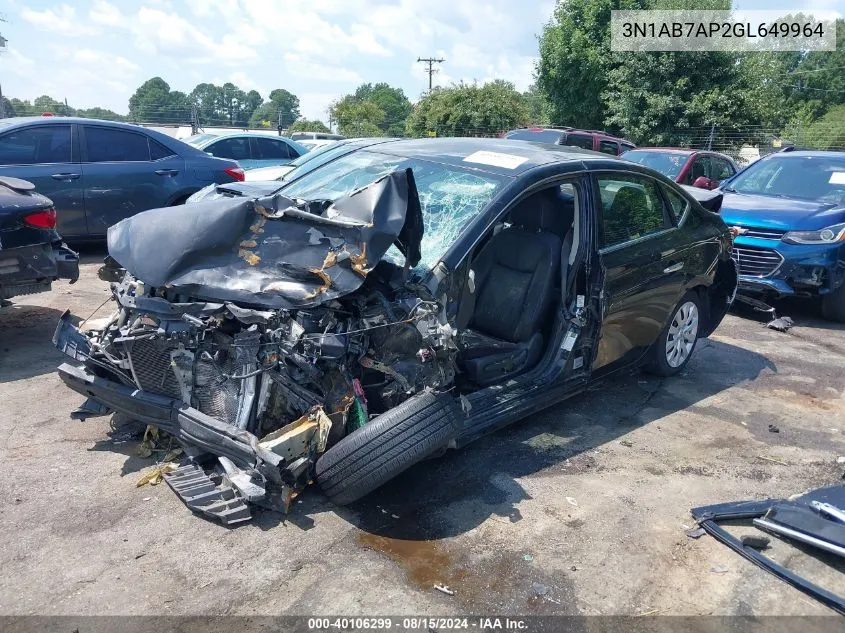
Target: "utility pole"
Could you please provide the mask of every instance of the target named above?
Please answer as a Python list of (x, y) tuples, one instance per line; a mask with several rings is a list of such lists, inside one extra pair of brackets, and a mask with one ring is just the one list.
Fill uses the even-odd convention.
[(198, 134), (199, 128), (199, 118), (198, 107), (196, 103), (191, 103), (191, 121), (192, 135)]
[(282, 112), (281, 107), (278, 111), (278, 124), (277, 129), (279, 137), (280, 136), (282, 136)]
[(428, 73), (429, 79), (429, 92), (431, 92), (433, 85), (433, 76), (439, 69), (434, 68), (434, 64), (444, 63), (445, 59), (440, 59), (434, 58), (428, 57), (430, 58), (418, 58), (417, 62), (421, 62), (427, 64), (426, 72)]
[(707, 150), (712, 150), (712, 146), (714, 138), (715, 127), (715, 123), (713, 123), (712, 122), (707, 145)]

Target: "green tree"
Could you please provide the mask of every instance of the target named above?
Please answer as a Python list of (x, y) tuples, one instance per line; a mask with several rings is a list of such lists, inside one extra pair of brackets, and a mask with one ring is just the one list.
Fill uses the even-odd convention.
[(800, 128), (793, 128), (790, 140), (799, 146), (825, 150), (845, 150), (845, 103), (831, 107), (825, 115)]
[(602, 94), (607, 115), (604, 123), (638, 144), (687, 145), (699, 143), (704, 129), (714, 123), (722, 133), (749, 123), (742, 93), (736, 89), (736, 66), (734, 56), (728, 53), (714, 52), (653, 52), (620, 54), (618, 62), (608, 75), (608, 86)]
[(542, 94), (539, 91), (536, 84), (532, 84), (526, 92), (522, 93), (523, 99), (529, 114), (529, 123), (539, 125), (546, 125), (550, 124), (547, 106)]
[(180, 123), (184, 124), (190, 121), (191, 105), (187, 95), (178, 91), (171, 91), (169, 85), (160, 77), (155, 77), (143, 83), (130, 98), (128, 120), (140, 122), (159, 123)]
[(122, 121), (126, 120), (126, 117), (111, 110), (98, 107), (91, 107), (93, 108), (81, 109), (77, 109), (75, 115), (81, 117), (114, 121)]
[(536, 68), (536, 82), (538, 90), (546, 100), (550, 119), (553, 124), (593, 129), (603, 127), (606, 112), (602, 95), (607, 87), (607, 74), (613, 66), (610, 51), (610, 18), (612, 9), (639, 8), (631, 5), (640, 3), (619, 0), (559, 0), (551, 19), (544, 27), (539, 37), (539, 58)]
[(348, 137), (375, 137), (384, 135), (383, 128), (387, 114), (371, 101), (362, 101), (357, 99), (352, 95), (347, 95), (330, 106), (331, 118), (337, 122), (339, 133)]
[(321, 120), (310, 120), (303, 118), (294, 122), (287, 130), (288, 133), (301, 132), (319, 132), (330, 133), (331, 131)]
[(417, 103), (407, 120), (406, 130), (407, 136), (492, 136), (513, 128), (524, 126), (529, 122), (530, 114), (523, 97), (510, 82), (497, 80), (483, 85), (461, 83), (450, 87), (434, 89)]
[(268, 101), (258, 106), (252, 113), (249, 121), (250, 127), (261, 127), (276, 128), (280, 122), (282, 127), (289, 126), (300, 117), (300, 103), (298, 97), (285, 89), (277, 88), (270, 93)]
[(358, 101), (367, 101), (372, 103), (385, 113), (385, 118), (379, 126), (383, 133), (388, 136), (400, 136), (404, 134), (406, 120), (412, 109), (412, 105), (404, 93), (402, 89), (392, 87), (388, 84), (383, 82), (374, 84), (366, 83), (359, 86), (351, 97)]
[(221, 99), (220, 88), (210, 83), (200, 83), (191, 91), (190, 96), (192, 103), (196, 108), (200, 123), (207, 125), (221, 124), (221, 116), (220, 109)]

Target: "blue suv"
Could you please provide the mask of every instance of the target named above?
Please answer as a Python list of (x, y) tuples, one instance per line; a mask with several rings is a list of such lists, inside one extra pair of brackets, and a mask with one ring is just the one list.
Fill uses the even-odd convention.
[(65, 239), (77, 241), (104, 237), (109, 226), (144, 210), (183, 203), (193, 193), (211, 183), (242, 181), (245, 173), (236, 161), (212, 157), (200, 150), (161, 133), (136, 125), (82, 118), (44, 117), (0, 118), (0, 176), (16, 177), (34, 183), (37, 191), (52, 200), (57, 213), (58, 231)]
[(724, 193), (721, 215), (734, 234), (733, 257), (739, 266), (739, 289), (758, 294), (777, 296), (798, 296), (821, 300), (824, 317), (845, 323), (845, 152), (813, 151), (785, 151), (770, 155), (752, 164), (721, 185), (720, 191)]

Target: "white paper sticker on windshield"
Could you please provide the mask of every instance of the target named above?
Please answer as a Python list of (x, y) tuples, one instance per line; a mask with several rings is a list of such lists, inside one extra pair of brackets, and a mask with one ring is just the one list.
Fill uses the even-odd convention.
[(829, 180), (829, 184), (845, 184), (845, 172), (836, 171), (832, 172)]
[(478, 151), (464, 158), (464, 162), (482, 164), (510, 169), (514, 169), (528, 160), (526, 157), (502, 153), (487, 151)]

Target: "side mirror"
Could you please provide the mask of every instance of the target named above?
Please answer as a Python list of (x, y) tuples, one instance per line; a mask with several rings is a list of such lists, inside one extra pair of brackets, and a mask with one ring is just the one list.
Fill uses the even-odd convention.
[(712, 182), (707, 177), (703, 176), (699, 176), (699, 177), (695, 179), (692, 186), (695, 187), (705, 189), (713, 189)]

